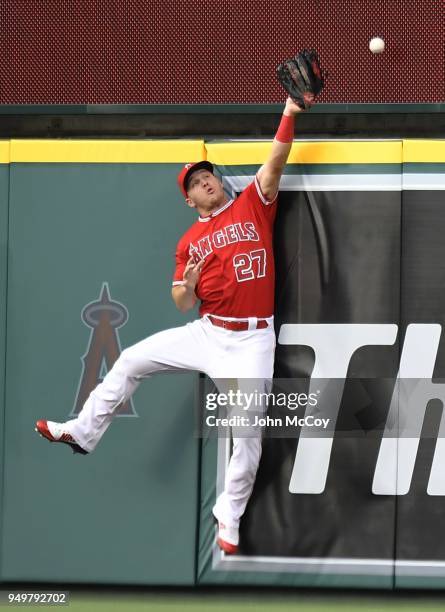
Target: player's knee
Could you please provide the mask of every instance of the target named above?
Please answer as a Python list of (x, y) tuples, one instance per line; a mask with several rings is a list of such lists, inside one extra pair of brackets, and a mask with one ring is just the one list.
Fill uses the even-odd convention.
[(132, 354), (131, 350), (127, 348), (122, 351), (115, 365), (116, 366), (121, 369), (126, 370), (126, 371), (130, 369), (133, 361)]
[(145, 355), (142, 357), (139, 351), (133, 347), (129, 347), (121, 352), (120, 356), (116, 362), (114, 367), (117, 369), (120, 374), (129, 377), (136, 377), (151, 369), (147, 366), (150, 362), (149, 358)]

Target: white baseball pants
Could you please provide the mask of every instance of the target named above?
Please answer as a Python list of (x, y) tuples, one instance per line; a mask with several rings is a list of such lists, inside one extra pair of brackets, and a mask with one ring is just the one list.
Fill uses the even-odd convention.
[[(242, 379), (249, 379), (249, 386), (255, 379), (259, 392), (269, 391), (273, 372), (275, 341), (272, 316), (269, 320), (269, 327), (264, 329), (253, 329), (245, 331), (232, 331), (214, 326), (206, 316), (183, 326), (159, 332), (124, 350), (104, 379), (91, 393), (78, 416), (66, 423), (66, 429), (86, 451), (92, 452), (110, 424), (119, 405), (129, 399), (142, 380), (156, 373), (189, 370), (202, 371), (214, 380), (220, 391), (226, 379), (237, 379), (242, 387)], [(218, 498), (213, 510), (215, 517), (228, 526), (237, 527), (252, 491), (261, 454), (261, 429), (247, 437), (236, 437), (236, 431), (232, 430), (233, 440), (233, 451), (226, 474), (224, 491)], [(250, 318), (250, 326), (254, 328), (256, 320)]]

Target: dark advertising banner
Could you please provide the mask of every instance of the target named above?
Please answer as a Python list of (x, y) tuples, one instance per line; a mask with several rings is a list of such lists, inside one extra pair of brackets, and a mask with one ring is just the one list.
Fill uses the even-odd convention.
[[(317, 407), (301, 406), (293, 413), (301, 417), (329, 415), (330, 425), (323, 433), (314, 433), (304, 422), (292, 435), (277, 435), (273, 418), (265, 427), (262, 456), (255, 487), (240, 527), (240, 555), (227, 556), (214, 549), (211, 555), (202, 555), (199, 567), (201, 581), (301, 585), (401, 587), (445, 584), (445, 549), (437, 535), (444, 532), (445, 488), (442, 414), (444, 357), (440, 340), (444, 301), (443, 190), (445, 183), (440, 157), (445, 161), (445, 144), (407, 143), (405, 155), (401, 141), (399, 152), (387, 150), (390, 143), (381, 142), (357, 151), (357, 164), (349, 164), (335, 143), (305, 144), (287, 169), (280, 192), (274, 241), (277, 272), (275, 326), (277, 341), (275, 364), (275, 394), (283, 390), (284, 379), (307, 394), (319, 393)], [(252, 179), (252, 166), (239, 163), (247, 154), (238, 154), (238, 165), (225, 164), (225, 153), (215, 145), (213, 152), (228, 185), (238, 191)], [(213, 479), (214, 494), (219, 492), (231, 450), (227, 439), (204, 440), (204, 456), (216, 454), (216, 487)], [(206, 524), (210, 509), (208, 490), (202, 496), (202, 543), (211, 536)], [(212, 483), (210, 466), (203, 467), (203, 489)], [(285, 419), (288, 407), (267, 412)], [(373, 159), (372, 146), (380, 146), (380, 164)]]
[(399, 481), (403, 489), (397, 497), (397, 518), (395, 538), (397, 561), (395, 575), (395, 586), (428, 587), (445, 587), (445, 434), (443, 414), (445, 395), (445, 342), (442, 332), (445, 314), (445, 196), (444, 165), (432, 164), (406, 163), (404, 177), (402, 233), (403, 231), (401, 282), (401, 328), (405, 334), (401, 366), (411, 370), (410, 375), (425, 379), (425, 398), (415, 406), (419, 421), (415, 437), (398, 448)]

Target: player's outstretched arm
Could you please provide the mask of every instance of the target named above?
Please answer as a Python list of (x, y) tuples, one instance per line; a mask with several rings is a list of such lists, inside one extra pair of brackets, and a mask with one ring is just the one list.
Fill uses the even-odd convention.
[[(295, 116), (303, 110), (288, 96), (284, 109), (283, 115), (268, 158), (258, 171), (257, 176), (260, 187), (263, 194), (267, 200), (272, 201), (277, 194), (281, 177), (291, 149), (294, 135), (294, 128)], [(304, 94), (310, 105), (313, 101), (313, 94)]]
[(182, 312), (186, 312), (194, 307), (197, 300), (195, 289), (199, 279), (202, 268), (204, 264), (204, 260), (201, 260), (196, 264), (192, 256), (188, 261), (184, 272), (182, 285), (177, 285), (172, 288), (172, 297), (178, 309)]

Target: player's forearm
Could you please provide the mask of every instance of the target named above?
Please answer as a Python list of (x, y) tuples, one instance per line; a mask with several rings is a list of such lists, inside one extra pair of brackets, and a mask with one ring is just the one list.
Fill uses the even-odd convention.
[(289, 156), (292, 146), (295, 128), (295, 120), (296, 114), (295, 109), (295, 105), (291, 105), (287, 100), (277, 132), (274, 139), (268, 162), (272, 170), (279, 172), (282, 172)]
[(260, 169), (257, 175), (263, 194), (270, 199), (275, 196), (279, 186), (280, 179), (289, 156), (292, 146), (294, 133), (295, 115), (286, 105), (282, 118), (271, 148), (268, 159)]
[(181, 312), (186, 312), (190, 310), (194, 307), (197, 300), (196, 295), (194, 289), (187, 285), (180, 285), (172, 288), (172, 296), (176, 306)]
[(283, 143), (283, 142), (278, 141), (275, 137), (272, 147), (268, 161), (270, 172), (272, 173), (281, 175), (287, 162), (292, 146), (292, 142)]

